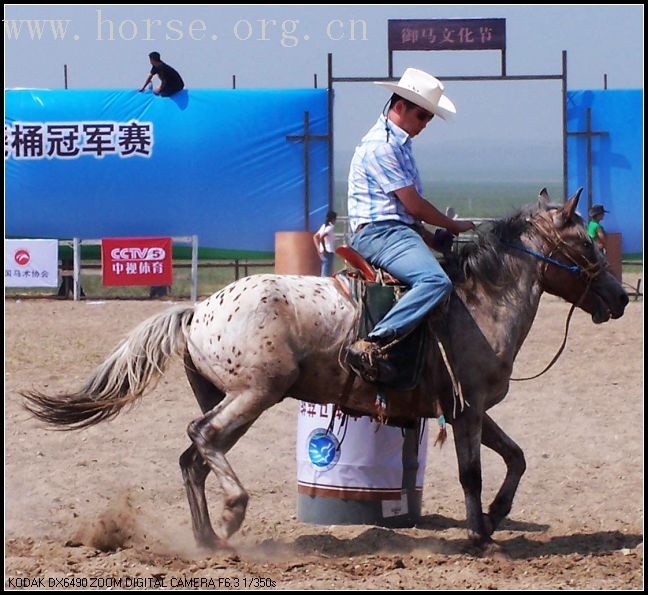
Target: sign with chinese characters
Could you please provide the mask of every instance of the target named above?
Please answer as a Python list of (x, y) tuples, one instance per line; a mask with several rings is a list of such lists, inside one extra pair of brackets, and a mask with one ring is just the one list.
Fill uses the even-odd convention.
[(84, 156), (99, 158), (110, 155), (126, 158), (135, 156), (147, 158), (151, 156), (153, 141), (153, 122), (143, 122), (132, 120), (125, 123), (113, 122), (19, 122), (5, 123), (4, 135), (5, 141), (5, 159), (74, 159)]
[(56, 287), (58, 283), (58, 241), (54, 239), (5, 239), (5, 287)]
[(102, 239), (102, 255), (103, 285), (108, 286), (160, 286), (171, 285), (173, 281), (172, 262), (172, 238), (116, 238)]
[[(8, 237), (96, 239), (118, 237), (198, 236), (201, 248), (218, 250), (220, 258), (271, 258), (275, 248), (275, 232), (304, 230), (304, 144), (289, 141), (286, 136), (304, 133), (304, 112), (309, 112), (309, 134), (324, 135), (328, 132), (328, 90), (320, 89), (185, 89), (169, 98), (130, 89), (87, 89), (79, 90), (5, 89), (5, 232)], [(309, 220), (315, 232), (328, 207), (328, 143), (312, 142), (309, 146)]]
[(437, 19), (415, 20), (388, 20), (388, 51), (401, 50), (487, 50), (498, 49), (502, 50), (506, 48), (506, 19), (500, 18), (492, 19)]

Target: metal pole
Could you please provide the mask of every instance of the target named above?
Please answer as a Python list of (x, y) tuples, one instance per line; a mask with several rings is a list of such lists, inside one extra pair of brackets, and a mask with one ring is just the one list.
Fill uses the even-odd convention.
[(232, 89), (236, 89), (236, 75), (232, 75)]
[(607, 73), (604, 73), (604, 90), (607, 90), (608, 88), (608, 86)]
[(318, 87), (318, 80), (316, 72), (313, 76), (314, 76), (314, 88), (317, 89)]
[(388, 76), (389, 78), (393, 78), (393, 50), (389, 50), (388, 53)]
[(506, 76), (506, 49), (502, 47), (501, 52), (501, 74), (502, 76)]
[(67, 64), (64, 64), (64, 87), (67, 91), (68, 87), (68, 77)]
[(73, 241), (73, 298), (75, 302), (80, 300), (81, 285), (80, 284), (81, 256), (80, 252), (81, 242), (80, 238), (74, 238)]
[(568, 193), (568, 164), (567, 135), (567, 51), (563, 49), (562, 54), (562, 105), (563, 133), (563, 186), (564, 194), (563, 198), (565, 203), (567, 201)]
[(307, 110), (304, 114), (304, 181), (305, 185), (304, 196), (304, 230), (309, 231), (309, 220), (310, 200), (309, 187), (310, 189), (309, 172), (310, 167), (309, 162), (309, 113)]
[(334, 140), (333, 103), (333, 62), (332, 53), (328, 53), (327, 59), (328, 65), (328, 152), (328, 180), (329, 184), (328, 193), (328, 209), (333, 211), (334, 195), (334, 158), (333, 154)]
[(198, 235), (192, 235), (192, 245), (191, 268), (191, 277), (192, 281), (191, 292), (191, 300), (195, 303), (197, 300), (198, 270)]

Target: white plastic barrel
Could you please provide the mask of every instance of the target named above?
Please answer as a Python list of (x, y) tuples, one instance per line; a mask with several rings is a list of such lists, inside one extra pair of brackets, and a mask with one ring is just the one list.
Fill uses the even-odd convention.
[(418, 429), (406, 430), (380, 424), (367, 417), (347, 418), (346, 425), (341, 427), (341, 416), (337, 417), (332, 431), (328, 431), (334, 406), (300, 402), (297, 439), (298, 520), (318, 524), (369, 524), (394, 527), (413, 526), (420, 519), (427, 444), (427, 425), (419, 444)]

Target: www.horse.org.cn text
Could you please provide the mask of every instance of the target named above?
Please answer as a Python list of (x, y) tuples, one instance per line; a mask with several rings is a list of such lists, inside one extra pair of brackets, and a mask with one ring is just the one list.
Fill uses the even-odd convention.
[(133, 19), (123, 19), (111, 18), (107, 12), (97, 9), (94, 31), (76, 29), (71, 19), (6, 19), (5, 24), (5, 41), (39, 41), (43, 40), (68, 41), (91, 40), (101, 42), (130, 41), (148, 41), (152, 42), (173, 41), (215, 42), (229, 40), (234, 42), (249, 43), (256, 42), (277, 44), (285, 48), (292, 48), (308, 42), (334, 42), (341, 41), (360, 42), (368, 40), (368, 26), (364, 19), (332, 19), (320, 22), (305, 22), (299, 19), (285, 19), (265, 18), (249, 19), (243, 18), (227, 23), (209, 23), (202, 19), (173, 19), (163, 20), (155, 18)]

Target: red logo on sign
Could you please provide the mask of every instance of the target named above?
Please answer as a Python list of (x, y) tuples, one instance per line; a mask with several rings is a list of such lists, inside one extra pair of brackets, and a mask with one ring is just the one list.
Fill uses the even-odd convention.
[(173, 284), (172, 259), (172, 238), (111, 238), (102, 240), (102, 253), (103, 285), (108, 286), (161, 286)]
[(16, 263), (21, 266), (25, 266), (29, 264), (31, 257), (29, 251), (25, 249), (20, 249), (15, 252), (14, 257)]

